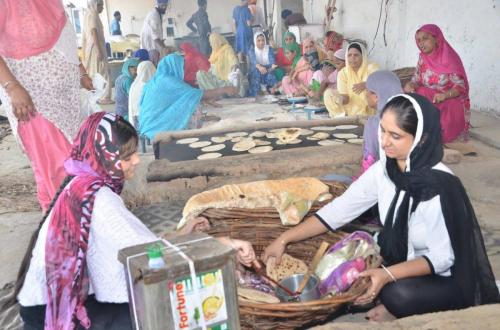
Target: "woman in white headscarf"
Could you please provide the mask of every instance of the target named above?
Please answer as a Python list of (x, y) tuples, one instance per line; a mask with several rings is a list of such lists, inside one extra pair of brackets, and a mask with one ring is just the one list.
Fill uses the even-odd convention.
[(133, 82), (130, 89), (129, 96), (129, 112), (128, 117), (131, 123), (137, 128), (137, 119), (139, 115), (140, 111), (139, 105), (141, 98), (143, 89), (145, 85), (154, 75), (156, 71), (156, 67), (154, 65), (151, 61), (143, 61), (138, 65), (137, 72), (137, 76)]
[(103, 0), (88, 0), (88, 8), (84, 20), (85, 24), (83, 30), (82, 36), (83, 62), (88, 74), (93, 78), (97, 73), (104, 77), (107, 82), (104, 95), (98, 102), (101, 104), (110, 104), (114, 103), (111, 98), (111, 86), (110, 73), (107, 60), (107, 55), (105, 47), (105, 42), (103, 26), (98, 14), (103, 12)]
[(254, 42), (255, 46), (250, 48), (248, 52), (249, 64), (249, 77), (250, 87), (248, 92), (248, 96), (256, 96), (260, 90), (261, 85), (274, 92), (274, 89), (277, 83), (275, 73), (274, 75), (274, 70), (278, 67), (275, 62), (275, 57), (273, 49), (268, 44), (267, 46), (266, 38), (263, 32), (259, 31), (254, 34)]

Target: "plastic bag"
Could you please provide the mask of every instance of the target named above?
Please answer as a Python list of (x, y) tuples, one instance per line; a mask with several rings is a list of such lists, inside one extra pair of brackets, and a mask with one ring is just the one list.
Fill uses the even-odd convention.
[(378, 254), (378, 247), (372, 237), (368, 233), (361, 231), (356, 231), (351, 234), (331, 247), (323, 257), (314, 271), (320, 280), (319, 290), (322, 296), (329, 293), (336, 294), (346, 291), (359, 276), (359, 274), (366, 269), (365, 259), (370, 256)]

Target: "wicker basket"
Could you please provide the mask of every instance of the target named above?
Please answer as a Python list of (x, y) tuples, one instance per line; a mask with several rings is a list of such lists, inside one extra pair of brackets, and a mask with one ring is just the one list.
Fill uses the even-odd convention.
[[(306, 302), (268, 304), (251, 302), (239, 299), (241, 323), (243, 329), (291, 329), (301, 327), (307, 324), (326, 320), (328, 316), (345, 303), (351, 302), (366, 290), (369, 282), (362, 280), (356, 282), (347, 292), (333, 297)], [(273, 209), (231, 209), (229, 210), (208, 210), (203, 213), (212, 223), (212, 227), (209, 233), (214, 236), (227, 236), (252, 242), (257, 255), (261, 255), (264, 249), (283, 232), (291, 228), (281, 225), (277, 211)], [(334, 243), (343, 238), (347, 234), (340, 232), (329, 232), (301, 242), (290, 244), (287, 248), (287, 253), (304, 261), (309, 264), (322, 241)], [(334, 196), (338, 196), (347, 188), (344, 184), (329, 182), (330, 189)], [(379, 260), (367, 260), (370, 269), (378, 266)], [(310, 213), (314, 213), (323, 203), (314, 206)]]

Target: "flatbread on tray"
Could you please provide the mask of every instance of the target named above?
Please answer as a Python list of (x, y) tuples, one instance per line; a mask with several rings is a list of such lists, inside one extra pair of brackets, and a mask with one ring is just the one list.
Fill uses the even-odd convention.
[(268, 145), (269, 146), (261, 146), (255, 147), (251, 149), (248, 150), (248, 152), (252, 154), (263, 153), (269, 152), (273, 150), (273, 147)]
[(241, 152), (246, 151), (255, 147), (256, 145), (256, 144), (251, 138), (249, 139), (244, 139), (237, 143), (233, 145), (232, 151), (233, 150), (234, 151)]
[(176, 142), (176, 144), (189, 144), (199, 141), (199, 138), (184, 138), (186, 139), (181, 139)]
[(338, 125), (340, 126), (336, 126), (334, 127), (338, 130), (343, 130), (354, 129), (358, 127), (357, 125)]
[(303, 274), (307, 273), (308, 269), (307, 265), (302, 261), (289, 255), (285, 253), (282, 255), (282, 259), (280, 264), (276, 266), (276, 260), (274, 257), (270, 257), (267, 262), (266, 267), (267, 276), (278, 282), (285, 278), (295, 274)]
[(194, 142), (190, 144), (189, 143), (189, 147), (194, 148), (202, 148), (208, 146), (212, 144), (212, 142), (208, 141), (200, 141), (198, 142)]
[(202, 148), (201, 151), (206, 152), (213, 152), (221, 150), (225, 148), (226, 147), (225, 144), (218, 144), (214, 145), (210, 145)]
[(355, 134), (349, 133), (335, 133), (332, 135), (336, 138), (341, 139), (355, 139), (359, 137)]
[(231, 139), (230, 137), (224, 136), (213, 136), (215, 137), (211, 137), (211, 141), (215, 143), (223, 143)]
[(217, 158), (222, 157), (222, 154), (220, 153), (206, 153), (201, 155), (200, 155), (196, 158), (199, 160), (213, 159)]

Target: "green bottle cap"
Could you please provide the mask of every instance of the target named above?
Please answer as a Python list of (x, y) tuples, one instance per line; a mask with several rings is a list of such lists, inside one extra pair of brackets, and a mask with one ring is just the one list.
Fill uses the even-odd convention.
[(162, 250), (162, 246), (159, 244), (155, 244), (150, 246), (147, 248), (147, 254), (150, 259), (153, 258), (161, 258), (163, 255)]

